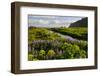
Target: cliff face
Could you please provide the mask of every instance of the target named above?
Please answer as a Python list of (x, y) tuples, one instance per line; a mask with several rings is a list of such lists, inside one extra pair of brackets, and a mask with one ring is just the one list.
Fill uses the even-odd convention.
[(88, 27), (88, 18), (86, 18), (88, 17), (84, 18), (71, 24), (69, 27)]

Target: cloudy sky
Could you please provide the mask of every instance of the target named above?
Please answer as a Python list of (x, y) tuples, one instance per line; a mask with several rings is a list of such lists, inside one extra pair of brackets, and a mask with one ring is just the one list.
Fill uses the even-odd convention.
[(28, 23), (29, 25), (28, 26), (43, 27), (60, 27), (64, 26), (67, 27), (72, 23), (82, 19), (83, 18), (85, 17), (83, 17), (69, 16), (50, 16), (36, 15), (28, 15)]

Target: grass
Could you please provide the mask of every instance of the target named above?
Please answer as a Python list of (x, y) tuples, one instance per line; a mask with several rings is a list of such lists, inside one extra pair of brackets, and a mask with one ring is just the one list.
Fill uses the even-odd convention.
[(31, 42), (34, 40), (55, 40), (62, 37), (59, 36), (59, 35), (53, 32), (52, 32), (46, 28), (38, 28), (32, 27), (34, 28), (29, 28), (28, 31), (28, 41)]
[[(30, 61), (43, 60), (47, 60), (62, 59), (71, 59), (82, 58), (86, 58), (88, 57), (88, 53), (87, 49), (88, 47), (87, 38), (87, 34), (88, 36), (87, 31), (88, 31), (87, 28), (83, 28), (79, 27), (80, 28), (76, 27), (78, 28), (73, 27), (75, 28), (62, 28), (64, 27), (58, 28), (43, 28), (29, 27), (28, 30), (28, 44), (33, 44), (29, 46), (31, 47), (31, 49), (28, 53), (28, 60)], [(63, 38), (56, 33), (64, 34), (62, 35), (68, 35), (74, 38), (76, 38), (80, 41), (71, 41), (67, 39)]]
[(76, 27), (70, 28), (65, 28), (61, 27), (63, 28), (51, 28), (51, 30), (62, 34), (64, 35), (68, 35), (74, 38), (76, 38), (80, 40), (87, 40), (87, 38), (88, 32), (87, 34), (88, 30), (88, 29), (84, 27), (84, 28), (77, 27), (75, 28)]

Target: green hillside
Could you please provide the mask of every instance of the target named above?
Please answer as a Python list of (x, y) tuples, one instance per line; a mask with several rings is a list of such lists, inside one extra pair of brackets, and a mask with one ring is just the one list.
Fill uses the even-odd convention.
[(28, 41), (31, 42), (34, 40), (55, 40), (62, 37), (59, 36), (59, 35), (51, 31), (46, 28), (38, 28), (32, 27), (34, 28), (29, 28), (28, 31)]

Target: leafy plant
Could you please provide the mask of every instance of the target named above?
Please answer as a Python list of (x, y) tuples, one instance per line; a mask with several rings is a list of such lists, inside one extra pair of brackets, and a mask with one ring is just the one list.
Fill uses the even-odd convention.
[(32, 54), (28, 54), (28, 60), (31, 61), (33, 60), (33, 55)]
[(39, 59), (45, 59), (45, 54), (47, 53), (43, 50), (40, 50), (39, 53)]
[(47, 56), (51, 59), (55, 56), (56, 52), (55, 54), (54, 50), (49, 50), (47, 54)]

